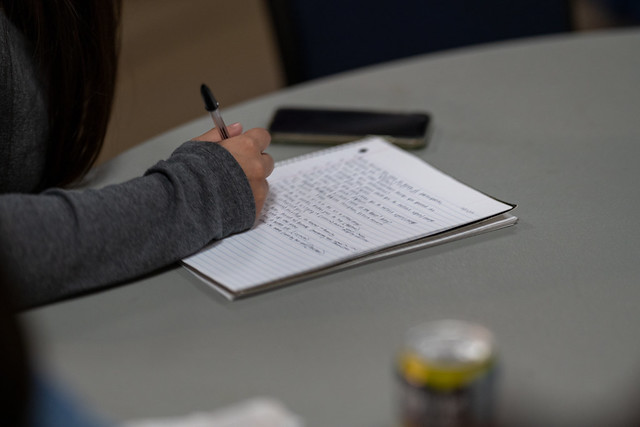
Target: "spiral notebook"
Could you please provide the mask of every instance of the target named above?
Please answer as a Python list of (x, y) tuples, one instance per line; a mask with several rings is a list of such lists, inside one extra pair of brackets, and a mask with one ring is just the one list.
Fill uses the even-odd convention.
[(486, 195), (448, 176), (417, 157), (377, 137), (366, 139), (326, 149), (278, 163), (269, 179), (270, 191), (261, 215), (252, 229), (218, 241), (182, 261), (184, 266), (231, 300), (363, 263), (513, 225), (518, 219), (509, 213), (515, 206)]

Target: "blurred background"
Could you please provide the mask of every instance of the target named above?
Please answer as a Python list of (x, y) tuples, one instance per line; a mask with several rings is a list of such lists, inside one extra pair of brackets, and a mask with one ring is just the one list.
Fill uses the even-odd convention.
[[(371, 38), (381, 31), (374, 19), (388, 18), (388, 11), (401, 10), (396, 2), (349, 0), (314, 2), (283, 0), (187, 0), (179, 2), (168, 0), (123, 0), (121, 61), (114, 109), (104, 148), (98, 162), (104, 162), (131, 147), (167, 130), (205, 114), (199, 92), (199, 84), (207, 82), (224, 108), (299, 82), (340, 71), (341, 63), (332, 68), (322, 56), (318, 56), (326, 70), (300, 70), (301, 65), (314, 64), (314, 57), (300, 58), (295, 55), (311, 53), (329, 36), (341, 37), (341, 22), (356, 34), (368, 37), (362, 28), (372, 31)], [(470, 34), (468, 39), (458, 37), (452, 42), (450, 34), (434, 37), (444, 43), (424, 48), (424, 52), (507, 38), (549, 33), (587, 31), (638, 24), (638, 0), (547, 0), (543, 11), (540, 6), (546, 1), (505, 0), (492, 2), (502, 4), (504, 8), (486, 7), (492, 17), (501, 9), (510, 20), (516, 13), (513, 5), (521, 6), (526, 23), (504, 25), (503, 34), (481, 33), (470, 18), (470, 25), (475, 27), (464, 34)], [(462, 0), (434, 1), (429, 6), (440, 4), (440, 17), (447, 16), (460, 20), (462, 16), (470, 15), (469, 6)], [(379, 57), (346, 64), (342, 68), (353, 68), (384, 59)], [(313, 41), (313, 28), (316, 24), (329, 30)], [(423, 0), (406, 1), (407, 5), (424, 8), (429, 2)], [(344, 10), (349, 4), (358, 18), (350, 17)], [(379, 44), (371, 43), (379, 55), (384, 54)], [(537, 16), (524, 8), (536, 6)], [(477, 24), (479, 11), (470, 11)], [(402, 55), (410, 55), (418, 52), (408, 50)], [(454, 33), (446, 28), (438, 31)]]

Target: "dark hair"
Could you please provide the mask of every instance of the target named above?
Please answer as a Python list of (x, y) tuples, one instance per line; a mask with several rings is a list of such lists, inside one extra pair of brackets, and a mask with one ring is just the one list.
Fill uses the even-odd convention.
[(122, 0), (0, 0), (0, 4), (6, 15), (23, 33), (34, 46), (34, 54), (46, 83), (49, 120), (49, 147), (45, 174), (41, 187), (60, 186), (70, 184), (84, 176), (94, 163), (102, 147), (110, 115), (114, 95), (119, 47), (119, 23)]

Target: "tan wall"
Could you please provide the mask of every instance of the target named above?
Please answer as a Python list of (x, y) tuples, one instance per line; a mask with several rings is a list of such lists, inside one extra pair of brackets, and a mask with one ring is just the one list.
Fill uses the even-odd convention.
[(574, 26), (576, 30), (585, 31), (618, 26), (622, 24), (613, 17), (596, 2), (592, 0), (571, 0), (573, 15)]
[(266, 9), (263, 0), (124, 0), (121, 59), (118, 85), (112, 119), (99, 163), (104, 161), (132, 146), (175, 126), (206, 114), (199, 92), (200, 83), (207, 83), (223, 107), (278, 89), (283, 81)]

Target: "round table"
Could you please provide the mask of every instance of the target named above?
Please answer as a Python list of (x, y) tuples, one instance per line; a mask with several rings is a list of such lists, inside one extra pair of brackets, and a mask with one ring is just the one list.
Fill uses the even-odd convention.
[[(433, 114), (435, 128), (429, 146), (413, 153), (454, 177), (496, 197), (518, 204), (516, 226), (324, 276), (243, 300), (229, 303), (178, 265), (115, 289), (26, 312), (22, 317), (31, 327), (43, 366), (113, 420), (180, 415), (199, 410), (210, 410), (256, 396), (276, 397), (311, 426), (394, 426), (394, 358), (407, 328), (426, 321), (452, 318), (481, 323), (494, 331), (499, 347), (498, 419), (508, 425), (622, 425), (640, 417), (634, 408), (640, 392), (640, 226), (636, 211), (640, 209), (638, 160), (640, 156), (640, 30), (630, 29), (535, 38), (433, 54), (368, 68), (288, 88), (223, 111), (226, 122), (241, 121), (245, 127), (265, 127), (276, 108), (287, 104), (393, 110), (428, 110)], [(135, 177), (185, 141), (212, 127), (209, 116), (203, 117), (144, 143), (95, 170), (90, 185), (97, 187)], [(271, 145), (269, 152), (278, 160), (317, 150), (314, 146)]]

